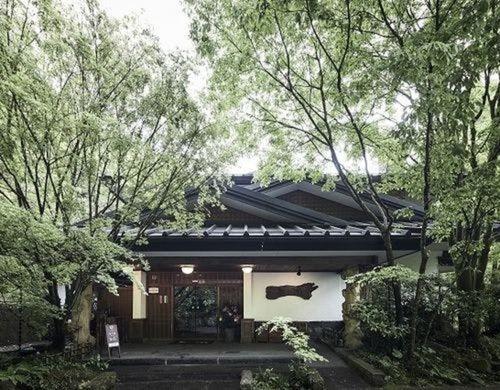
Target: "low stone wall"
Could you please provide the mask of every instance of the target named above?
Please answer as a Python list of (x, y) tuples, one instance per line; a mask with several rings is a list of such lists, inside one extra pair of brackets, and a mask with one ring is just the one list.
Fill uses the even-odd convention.
[(349, 349), (343, 348), (332, 348), (349, 366), (355, 370), (369, 383), (374, 386), (379, 387), (385, 385), (385, 374), (380, 370), (374, 367), (370, 364), (363, 360), (355, 356)]

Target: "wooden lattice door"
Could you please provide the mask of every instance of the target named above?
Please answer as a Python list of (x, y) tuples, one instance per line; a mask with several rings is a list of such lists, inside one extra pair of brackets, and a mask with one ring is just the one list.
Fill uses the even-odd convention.
[(173, 337), (172, 330), (172, 286), (159, 286), (155, 288), (154, 293), (149, 293), (147, 300), (146, 338), (153, 339), (170, 339)]

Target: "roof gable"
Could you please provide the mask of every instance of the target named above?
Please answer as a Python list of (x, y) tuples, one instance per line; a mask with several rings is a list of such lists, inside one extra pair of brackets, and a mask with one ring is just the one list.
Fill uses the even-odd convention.
[(269, 220), (229, 206), (226, 203), (224, 209), (214, 207), (209, 209), (205, 222), (207, 225), (214, 224), (242, 224), (257, 225), (273, 223)]
[(370, 220), (370, 217), (363, 211), (356, 208), (339, 203), (325, 197), (321, 197), (301, 190), (297, 190), (279, 196), (278, 198), (304, 207), (349, 221), (360, 221), (365, 222)]
[[(253, 181), (253, 176), (245, 175), (232, 177), (233, 185), (223, 192), (220, 199), (222, 204), (226, 206), (227, 211), (216, 210), (212, 209), (206, 219), (206, 223), (239, 224), (265, 224), (272, 223), (346, 226), (358, 223), (370, 223), (371, 220), (366, 213), (355, 201), (344, 184), (339, 181), (333, 191), (324, 191), (320, 184), (313, 184), (307, 180), (297, 183), (290, 181), (275, 181), (265, 188), (258, 183)], [(423, 220), (423, 209), (419, 204), (396, 197), (382, 194), (380, 196), (391, 212), (407, 207), (413, 211), (414, 217), (410, 220), (416, 222)], [(380, 210), (373, 202), (368, 192), (359, 195), (374, 214), (379, 215)], [(187, 194), (188, 204), (195, 205), (198, 191), (193, 191)]]
[(238, 186), (233, 186), (226, 191), (221, 197), (221, 202), (225, 205), (233, 209), (239, 210), (251, 215), (259, 217), (269, 221), (281, 223), (301, 223), (312, 224), (344, 226), (349, 225), (346, 220), (301, 206), (287, 201), (270, 196), (269, 195)]
[[(287, 194), (297, 191), (305, 192), (357, 210), (362, 212), (361, 208), (355, 201), (350, 194), (346, 186), (341, 182), (336, 183), (336, 188), (332, 191), (324, 191), (320, 185), (314, 184), (308, 181), (304, 181), (297, 183), (289, 181), (275, 181), (267, 187), (259, 187), (254, 190), (272, 197), (282, 197)], [(421, 220), (423, 216), (423, 208), (420, 204), (393, 196), (380, 193), (380, 197), (386, 206), (392, 211), (404, 208), (408, 208), (412, 210), (416, 220)], [(371, 211), (378, 215), (380, 212), (378, 208), (373, 202), (368, 194), (362, 193), (360, 196)]]

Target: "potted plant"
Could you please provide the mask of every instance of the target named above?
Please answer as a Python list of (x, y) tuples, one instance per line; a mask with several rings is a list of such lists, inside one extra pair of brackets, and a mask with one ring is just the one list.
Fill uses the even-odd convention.
[(224, 331), (225, 341), (228, 342), (233, 342), (235, 339), (235, 332), (236, 328), (240, 325), (242, 316), (240, 306), (233, 304), (227, 303), (222, 306), (219, 317), (219, 323)]

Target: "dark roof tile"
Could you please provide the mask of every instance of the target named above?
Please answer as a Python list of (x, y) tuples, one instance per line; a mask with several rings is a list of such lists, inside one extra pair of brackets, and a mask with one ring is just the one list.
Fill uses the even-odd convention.
[[(146, 231), (147, 235), (153, 237), (163, 236), (164, 237), (198, 237), (202, 238), (233, 237), (320, 237), (359, 237), (380, 236), (380, 232), (375, 226), (363, 224), (362, 226), (347, 225), (347, 228), (331, 225), (321, 227), (316, 225), (267, 225), (251, 226), (247, 225), (237, 226), (233, 226), (232, 224), (219, 226), (214, 224), (200, 229), (193, 228), (185, 230), (162, 230), (157, 228)], [(405, 224), (406, 229), (394, 229), (391, 235), (399, 237), (411, 237), (420, 236), (420, 224)], [(133, 232), (132, 228), (129, 232)]]

